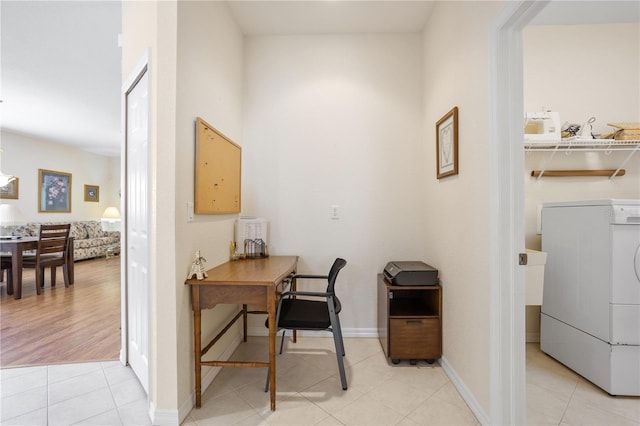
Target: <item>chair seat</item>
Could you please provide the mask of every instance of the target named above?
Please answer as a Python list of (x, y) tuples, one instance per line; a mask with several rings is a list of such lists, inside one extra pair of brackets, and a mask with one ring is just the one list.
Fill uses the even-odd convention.
[[(52, 264), (61, 264), (65, 263), (65, 258), (59, 255), (40, 255), (40, 266), (49, 266)], [(37, 261), (36, 256), (23, 256), (23, 267), (34, 267)]]
[[(278, 328), (320, 329), (328, 329), (332, 326), (326, 301), (318, 301), (297, 299), (286, 299), (282, 301), (280, 317)], [(336, 313), (340, 312), (340, 304), (338, 301), (336, 308)]]

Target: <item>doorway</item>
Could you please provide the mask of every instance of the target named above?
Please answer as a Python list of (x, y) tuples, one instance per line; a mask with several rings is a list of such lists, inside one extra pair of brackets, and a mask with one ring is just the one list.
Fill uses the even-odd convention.
[(124, 266), (122, 270), (122, 344), (121, 361), (130, 365), (145, 390), (149, 395), (150, 323), (150, 290), (149, 201), (149, 58), (147, 51), (123, 87), (123, 110), (125, 127), (122, 153), (122, 176), (124, 199)]

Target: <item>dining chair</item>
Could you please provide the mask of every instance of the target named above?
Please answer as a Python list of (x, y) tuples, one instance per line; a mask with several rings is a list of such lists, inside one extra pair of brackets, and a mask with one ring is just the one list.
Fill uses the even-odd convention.
[[(339, 271), (348, 263), (343, 259), (337, 257), (327, 275), (310, 275), (306, 274), (294, 275), (291, 279), (294, 284), (296, 279), (314, 279), (327, 280), (327, 289), (323, 292), (299, 291), (288, 291), (282, 294), (277, 307), (276, 316), (277, 330), (284, 329), (280, 346), (280, 355), (282, 351), (286, 330), (322, 330), (331, 331), (333, 335), (342, 389), (347, 390), (347, 381), (345, 373), (343, 359), (345, 352), (339, 317), (341, 310), (341, 303), (335, 293), (335, 284)], [(269, 369), (264, 392), (268, 391), (270, 370)], [(267, 318), (264, 326), (269, 326)]]
[[(50, 268), (51, 272), (51, 287), (54, 287), (56, 283), (56, 267), (61, 266), (63, 271), (65, 287), (69, 287), (70, 281), (68, 263), (68, 259), (70, 224), (54, 224), (46, 225), (40, 225), (39, 238), (35, 255), (23, 255), (23, 268), (33, 268), (36, 272), (36, 291), (38, 295), (42, 294), (44, 286), (44, 275), (45, 268)], [(2, 259), (2, 269), (6, 269), (11, 270), (11, 260)]]
[(12, 274), (11, 263), (11, 256), (4, 255), (0, 257), (0, 283), (4, 280), (5, 269), (7, 271), (6, 276), (7, 294), (12, 296), (13, 292)]

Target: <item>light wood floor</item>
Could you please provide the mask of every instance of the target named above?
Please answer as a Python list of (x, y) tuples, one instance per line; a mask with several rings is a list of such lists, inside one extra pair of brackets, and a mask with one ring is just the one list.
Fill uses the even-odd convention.
[(75, 284), (65, 289), (61, 268), (57, 272), (56, 287), (50, 288), (49, 270), (45, 272), (45, 293), (39, 296), (35, 292), (35, 271), (31, 269), (24, 270), (22, 299), (17, 300), (7, 295), (5, 282), (0, 283), (0, 368), (111, 360), (118, 359), (120, 348), (120, 257), (109, 259), (102, 258), (75, 262)]

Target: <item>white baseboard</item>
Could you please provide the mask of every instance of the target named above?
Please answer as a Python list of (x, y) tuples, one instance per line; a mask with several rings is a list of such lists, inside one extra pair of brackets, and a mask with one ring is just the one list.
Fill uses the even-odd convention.
[(177, 410), (158, 410), (153, 403), (150, 403), (149, 408), (149, 416), (151, 420), (152, 425), (165, 426), (172, 426), (179, 425), (180, 422)]
[(480, 424), (485, 425), (490, 424), (490, 418), (479, 403), (475, 397), (460, 378), (456, 372), (447, 361), (444, 356), (440, 358), (439, 363), (455, 387), (478, 420)]
[[(176, 425), (181, 424), (195, 406), (195, 388), (189, 396), (180, 406), (178, 411), (179, 423), (171, 423)], [(208, 371), (202, 378), (201, 387), (202, 387), (201, 391), (203, 395), (205, 392), (212, 383), (217, 375), (220, 371), (222, 367), (208, 367)], [(230, 344), (223, 352), (218, 359), (221, 360), (228, 360), (243, 340), (241, 335), (237, 335)], [(154, 425), (162, 423), (154, 423)]]

